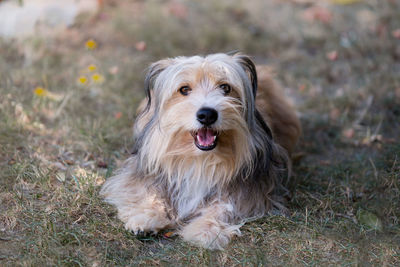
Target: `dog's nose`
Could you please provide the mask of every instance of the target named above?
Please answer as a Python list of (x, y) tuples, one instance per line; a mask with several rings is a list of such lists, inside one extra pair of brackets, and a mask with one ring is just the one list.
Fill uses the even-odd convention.
[(197, 120), (201, 123), (206, 126), (208, 126), (214, 123), (218, 118), (218, 114), (216, 110), (212, 108), (209, 108), (205, 107), (207, 108), (202, 108), (199, 110), (198, 111), (196, 115), (197, 115)]

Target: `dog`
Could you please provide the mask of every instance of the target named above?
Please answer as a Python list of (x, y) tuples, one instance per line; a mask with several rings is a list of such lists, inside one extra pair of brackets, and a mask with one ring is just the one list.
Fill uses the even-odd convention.
[(284, 211), (283, 199), (287, 192), (285, 182), (290, 164), (290, 156), (301, 132), (300, 123), (293, 108), (289, 104), (265, 67), (258, 67), (260, 77), (258, 81), (256, 67), (249, 57), (238, 53), (230, 55), (221, 53), (205, 56), (179, 57), (160, 60), (149, 67), (145, 80), (146, 97), (139, 106), (134, 129), (134, 152), (117, 174), (106, 181), (99, 193), (118, 210), (118, 218), (125, 224), (125, 228), (137, 234), (145, 232), (156, 233), (163, 229), (174, 229), (185, 241), (210, 249), (223, 249), (235, 235), (240, 235), (240, 228), (246, 221), (263, 216), (272, 211)]

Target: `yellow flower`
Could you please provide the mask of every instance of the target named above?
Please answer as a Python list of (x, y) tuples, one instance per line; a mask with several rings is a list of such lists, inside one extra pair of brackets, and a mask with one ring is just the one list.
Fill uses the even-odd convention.
[(98, 73), (96, 73), (91, 76), (93, 82), (98, 83), (102, 83), (104, 81), (104, 77), (100, 74)]
[(92, 72), (96, 70), (97, 68), (97, 66), (93, 64), (92, 64), (88, 66), (88, 70)]
[(47, 96), (49, 92), (45, 89), (39, 86), (34, 89), (34, 94), (38, 96), (43, 97)]
[(362, 1), (360, 0), (330, 0), (335, 4), (342, 5), (347, 5), (352, 4), (354, 3)]
[(78, 79), (78, 83), (82, 85), (86, 85), (88, 82), (88, 78), (87, 77), (82, 75), (82, 77), (81, 75)]
[(86, 41), (86, 45), (85, 43), (87, 49), (92, 50), (96, 49), (97, 47), (97, 42), (92, 39), (88, 39), (90, 40)]

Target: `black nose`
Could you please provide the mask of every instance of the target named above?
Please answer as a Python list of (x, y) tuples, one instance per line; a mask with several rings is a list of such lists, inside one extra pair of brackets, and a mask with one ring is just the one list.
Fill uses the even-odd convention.
[(218, 114), (216, 110), (211, 108), (201, 108), (197, 113), (197, 120), (201, 123), (206, 126), (208, 126), (214, 123), (218, 118)]

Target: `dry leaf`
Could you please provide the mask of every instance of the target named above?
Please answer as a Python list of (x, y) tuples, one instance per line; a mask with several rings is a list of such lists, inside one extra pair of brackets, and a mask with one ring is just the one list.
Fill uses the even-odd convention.
[(395, 94), (396, 98), (400, 99), (400, 87), (399, 87), (395, 89)]
[(173, 1), (175, 2), (170, 3), (168, 8), (169, 12), (169, 13), (178, 18), (183, 19), (187, 18), (188, 14), (188, 10), (186, 6), (180, 3)]
[(342, 135), (349, 139), (353, 138), (355, 133), (354, 129), (351, 128), (349, 129), (344, 130), (342, 134), (344, 134)]
[(135, 48), (139, 51), (144, 51), (146, 48), (146, 42), (142, 41), (140, 41), (135, 44)]
[(122, 116), (122, 112), (118, 112), (114, 114), (115, 119), (120, 119)]
[(397, 39), (400, 39), (400, 28), (392, 31), (392, 36)]
[(97, 163), (97, 167), (102, 168), (107, 168), (108, 166), (109, 165), (105, 162), (101, 160), (100, 159)]
[(365, 227), (371, 230), (380, 231), (382, 231), (383, 227), (382, 222), (374, 213), (361, 209), (359, 209), (356, 215), (358, 222)]
[(335, 50), (331, 51), (326, 54), (327, 59), (331, 60), (332, 61), (336, 61), (338, 57), (338, 52)]
[(173, 231), (169, 231), (169, 232), (163, 234), (163, 235), (165, 238), (169, 238), (175, 233)]
[(310, 22), (319, 21), (326, 24), (331, 22), (332, 18), (332, 14), (331, 11), (324, 7), (320, 6), (314, 6), (307, 9), (303, 12), (303, 18), (308, 21)]
[(300, 92), (304, 92), (306, 88), (306, 85), (302, 84), (303, 85), (300, 85), (298, 89)]
[(118, 73), (119, 69), (119, 67), (117, 66), (113, 66), (109, 68), (109, 72), (114, 75)]
[(330, 112), (330, 119), (335, 120), (337, 120), (341, 114), (340, 109), (336, 108), (333, 108)]

